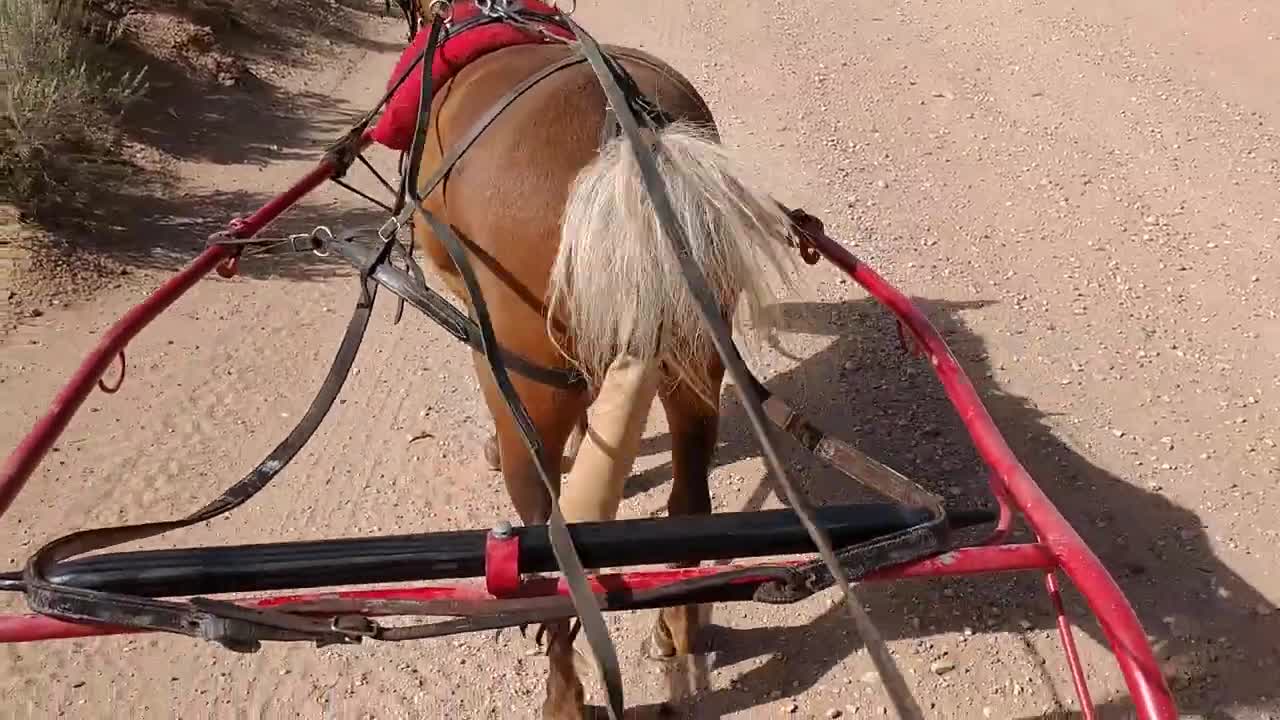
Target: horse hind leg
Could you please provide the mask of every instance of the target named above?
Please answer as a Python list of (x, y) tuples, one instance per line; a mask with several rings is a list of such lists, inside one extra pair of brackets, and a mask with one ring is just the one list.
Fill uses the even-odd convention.
[[(582, 442), (586, 430), (587, 418), (585, 412), (575, 426), (566, 444), (561, 463), (561, 471), (568, 471), (572, 467)], [(499, 471), (501, 467), (501, 457), (496, 432), (488, 437), (483, 446), (482, 452), (485, 462), (492, 471)]]
[[(501, 468), (508, 494), (523, 525), (545, 524), (549, 519), (552, 499), (543, 482), (535, 459), (531, 457), (516, 424), (483, 360), (477, 359), (477, 376), (496, 428), (495, 445), (504, 461)], [(589, 400), (586, 391), (563, 391), (514, 376), (512, 380), (545, 449), (542, 469), (557, 489), (561, 481), (560, 461), (566, 442), (577, 426)], [(580, 720), (585, 717), (584, 690), (574, 668), (574, 653), (568, 620), (544, 625), (550, 667), (542, 716), (548, 720)]]
[[(573, 466), (564, 480), (560, 506), (566, 522), (602, 521), (616, 518), (626, 480), (635, 461), (648, 412), (656, 396), (659, 376), (656, 363), (625, 356), (617, 358), (607, 371), (588, 418), (585, 399), (567, 398), (547, 388), (517, 380), (530, 415), (541, 436), (549, 458), (558, 458), (545, 468), (553, 482), (559, 482), (560, 459), (571, 434), (577, 436), (579, 445)], [(482, 384), (497, 428), (496, 443), (502, 460), (501, 467), (511, 499), (525, 524), (545, 523), (550, 514), (549, 499), (516, 428), (490, 379)], [(546, 638), (549, 672), (542, 716), (546, 720), (579, 720), (586, 717), (585, 692), (576, 670), (573, 637), (567, 620), (542, 625), (541, 634)]]
[(590, 419), (585, 412), (576, 429), (578, 445), (560, 500), (560, 506), (567, 520), (573, 522), (612, 520), (616, 517), (628, 477), (633, 467), (649, 411), (658, 391), (659, 370), (656, 362), (623, 355), (615, 359), (607, 371), (596, 399), (590, 407)]
[[(590, 407), (590, 420), (585, 412), (575, 427), (580, 444), (575, 461), (565, 480), (559, 504), (567, 523), (611, 520), (615, 518), (636, 456), (648, 413), (657, 394), (658, 371), (655, 364), (624, 356), (616, 359), (608, 370), (596, 399)], [(582, 685), (576, 671), (572, 638), (567, 621), (543, 626), (547, 639), (550, 670), (542, 717), (547, 720), (578, 720), (585, 711)]]
[[(686, 385), (677, 385), (669, 392), (664, 392), (662, 398), (672, 440), (673, 483), (668, 502), (668, 516), (710, 514), (712, 510), (708, 476), (718, 436), (719, 408), (708, 405), (701, 396)], [(706, 658), (696, 652), (698, 636), (703, 621), (702, 612), (708, 608), (695, 604), (662, 608), (649, 639), (649, 654), (665, 664), (671, 701), (678, 701), (708, 684), (708, 671), (705, 665)], [(722, 379), (723, 371), (718, 365), (710, 375), (717, 392)], [(681, 566), (697, 566), (696, 561)]]

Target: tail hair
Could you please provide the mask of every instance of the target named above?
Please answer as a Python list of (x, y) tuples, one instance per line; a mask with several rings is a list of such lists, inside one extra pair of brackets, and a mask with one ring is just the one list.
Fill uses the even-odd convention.
[[(565, 354), (596, 387), (614, 358), (622, 352), (664, 363), (667, 374), (688, 385), (713, 407), (720, 401), (709, 372), (716, 352), (686, 282), (676, 252), (663, 233), (634, 154), (624, 137), (612, 139), (572, 182), (563, 219), (560, 242), (549, 282), (548, 317), (564, 321), (571, 347)], [(714, 128), (679, 121), (660, 130), (654, 144), (655, 156), (693, 259), (705, 275), (722, 313), (741, 334), (770, 326), (778, 294), (792, 289), (793, 260), (787, 248), (792, 226), (784, 211), (769, 195), (744, 180), (731, 153), (716, 138)]]

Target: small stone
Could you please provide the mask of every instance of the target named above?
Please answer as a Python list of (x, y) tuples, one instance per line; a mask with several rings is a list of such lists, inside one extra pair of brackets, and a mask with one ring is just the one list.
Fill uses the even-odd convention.
[(1114, 429), (1110, 432), (1117, 438), (1123, 438), (1126, 433), (1122, 430)]
[(1193, 638), (1195, 634), (1192, 620), (1187, 616), (1179, 614), (1174, 614), (1163, 618), (1164, 623), (1168, 626), (1173, 636), (1181, 640), (1187, 640)]
[(28, 312), (28, 316), (32, 318), (38, 318), (44, 315), (44, 311), (39, 308), (31, 308)]
[(948, 660), (940, 660), (932, 663), (931, 662), (930, 669), (934, 674), (941, 676), (953, 671), (956, 667), (954, 663)]
[(983, 706), (982, 713), (985, 718), (990, 718), (994, 716), (994, 708), (987, 706)]
[(887, 189), (888, 185), (887, 181), (881, 179), (876, 181), (877, 187), (881, 189)]
[(1018, 624), (1021, 629), (1026, 630), (1030, 630), (1033, 628), (1033, 624), (1027, 619), (1023, 618), (1018, 620)]
[(826, 713), (826, 717), (832, 720), (842, 717), (843, 711), (837, 708), (830, 708)]
[(794, 714), (798, 712), (798, 704), (794, 702), (791, 702), (784, 706), (783, 711), (786, 714)]

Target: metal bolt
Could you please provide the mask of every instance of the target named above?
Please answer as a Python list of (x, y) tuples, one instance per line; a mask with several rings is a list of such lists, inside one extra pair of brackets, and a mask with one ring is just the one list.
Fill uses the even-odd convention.
[(513, 528), (510, 522), (504, 520), (497, 523), (493, 528), (491, 532), (494, 537), (503, 539), (511, 537), (513, 532)]

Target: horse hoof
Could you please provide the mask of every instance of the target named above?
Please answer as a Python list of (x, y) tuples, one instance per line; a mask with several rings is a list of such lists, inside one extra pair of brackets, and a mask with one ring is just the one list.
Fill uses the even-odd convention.
[(654, 626), (649, 636), (643, 644), (643, 654), (649, 659), (656, 662), (665, 663), (673, 659), (677, 655), (675, 645), (663, 623), (659, 620)]
[(486, 462), (492, 471), (497, 471), (501, 469), (501, 459), (497, 441), (496, 435), (491, 435), (484, 444), (483, 449), (483, 455)]

